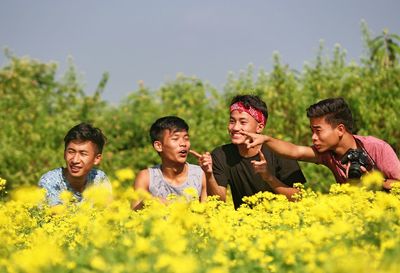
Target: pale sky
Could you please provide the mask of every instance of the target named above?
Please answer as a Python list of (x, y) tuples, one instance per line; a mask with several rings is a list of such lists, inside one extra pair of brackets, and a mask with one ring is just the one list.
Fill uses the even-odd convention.
[[(162, 84), (175, 79), (177, 73), (195, 76), (221, 90), (230, 71), (238, 73), (252, 63), (256, 69), (263, 68), (270, 72), (273, 51), (280, 52), (282, 62), (300, 71), (305, 61), (311, 62), (315, 59), (321, 38), (325, 42), (326, 54), (330, 54), (337, 43), (347, 50), (348, 60), (358, 61), (363, 52), (363, 45), (360, 25), (362, 18), (366, 21), (373, 35), (379, 35), (385, 27), (390, 32), (400, 34), (400, 0), (347, 0), (323, 1), (311, 0), (219, 1), (215, 0), (191, 1), (96, 1), (92, 0), (44, 1), (0, 0), (0, 46), (9, 48), (17, 56), (26, 56), (46, 62), (54, 61), (59, 64), (61, 75), (65, 70), (67, 60), (70, 55), (82, 78), (87, 93), (92, 94), (104, 71), (111, 74), (103, 98), (116, 104), (138, 87), (138, 81), (143, 80), (146, 86), (157, 90)], [(0, 66), (7, 64), (3, 52), (0, 56)]]

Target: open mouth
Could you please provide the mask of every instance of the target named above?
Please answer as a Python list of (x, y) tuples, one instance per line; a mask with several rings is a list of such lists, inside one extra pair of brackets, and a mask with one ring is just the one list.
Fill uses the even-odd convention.
[(240, 138), (244, 136), (240, 133), (238, 133), (234, 132), (236, 133), (231, 133), (231, 137), (234, 138)]
[(188, 150), (182, 150), (178, 152), (180, 153), (179, 154), (182, 156), (187, 156), (188, 152)]
[(75, 173), (80, 171), (81, 168), (77, 166), (70, 166), (70, 168), (71, 172)]

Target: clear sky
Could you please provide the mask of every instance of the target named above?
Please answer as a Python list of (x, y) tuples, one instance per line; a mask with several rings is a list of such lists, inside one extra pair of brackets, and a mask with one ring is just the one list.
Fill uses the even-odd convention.
[[(82, 78), (87, 93), (91, 95), (100, 80), (103, 72), (110, 72), (110, 78), (102, 98), (114, 103), (120, 102), (128, 94), (137, 89), (139, 80), (143, 80), (145, 85), (155, 90), (181, 73), (190, 76), (194, 75), (221, 90), (230, 71), (237, 73), (244, 69), (252, 62), (256, 68), (263, 68), (270, 72), (273, 52), (278, 50), (283, 62), (296, 69), (301, 69), (305, 61), (314, 61), (321, 38), (325, 41), (326, 54), (330, 54), (336, 42), (348, 51), (348, 60), (358, 61), (363, 52), (363, 46), (360, 24), (361, 20), (365, 19), (373, 35), (378, 35), (384, 28), (388, 28), (390, 32), (400, 34), (400, 0), (319, 0), (278, 0), (240, 1), (230, 0), (174, 1), (117, 1), (71, 0), (67, 1), (41, 0), (34, 1), (10, 0), (0, 0), (0, 47), (7, 47), (18, 56), (28, 56), (45, 62), (54, 61), (58, 63), (62, 74), (65, 69), (67, 60), (70, 55)], [(3, 52), (0, 56), (0, 65), (4, 66), (7, 61)]]

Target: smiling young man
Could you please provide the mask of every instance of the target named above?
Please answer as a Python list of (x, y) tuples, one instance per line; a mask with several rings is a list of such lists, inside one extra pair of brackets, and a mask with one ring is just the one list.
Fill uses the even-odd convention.
[(247, 144), (248, 137), (240, 133), (243, 131), (251, 132), (255, 134), (261, 134), (266, 124), (268, 116), (267, 106), (258, 96), (248, 95), (240, 95), (233, 98), (230, 107), (230, 117), (228, 127), (228, 131), (231, 139), (231, 143), (218, 147), (211, 153), (206, 153), (202, 155), (198, 155), (200, 165), (207, 175), (207, 190), (209, 195), (216, 195), (220, 196), (221, 200), (226, 201), (226, 196), (227, 186), (230, 185), (232, 195), (235, 208), (237, 208), (243, 203), (242, 198), (246, 196), (250, 196), (261, 191), (267, 191), (285, 195), (290, 201), (292, 195), (299, 191), (292, 187), (295, 182), (304, 183), (305, 179), (297, 162), (293, 160), (283, 158), (270, 151), (265, 145), (260, 144), (248, 149)]
[(70, 129), (64, 139), (65, 146), (64, 155), (64, 159), (66, 164), (65, 168), (61, 167), (48, 172), (41, 177), (39, 182), (39, 186), (45, 189), (48, 202), (51, 206), (61, 204), (60, 193), (64, 191), (70, 191), (78, 202), (82, 200), (82, 193), (88, 186), (93, 185), (103, 184), (111, 190), (111, 185), (107, 177), (103, 171), (93, 168), (101, 162), (102, 156), (102, 152), (106, 139), (101, 130), (93, 127), (87, 123), (81, 123)]
[(359, 178), (362, 173), (374, 169), (381, 171), (385, 175), (385, 180), (382, 187), (387, 190), (391, 189), (391, 184), (395, 181), (400, 179), (400, 162), (394, 151), (388, 143), (372, 136), (360, 136), (352, 134), (353, 126), (353, 119), (351, 111), (347, 104), (343, 98), (329, 98), (312, 105), (307, 110), (307, 115), (310, 120), (310, 127), (312, 131), (312, 147), (300, 146), (270, 137), (271, 136), (258, 135), (246, 132), (241, 132), (252, 139), (248, 143), (248, 147), (252, 147), (264, 142), (270, 149), (283, 156), (294, 159), (322, 164), (328, 167), (334, 175), (337, 182), (342, 183), (347, 182), (349, 178)]
[[(190, 146), (189, 127), (183, 119), (175, 116), (168, 116), (157, 119), (150, 128), (150, 136), (153, 147), (158, 153), (161, 159), (161, 164), (142, 170), (138, 174), (133, 185), (135, 190), (144, 190), (163, 201), (170, 195), (184, 195), (184, 190), (190, 188), (195, 189), (200, 200), (204, 202), (207, 196), (206, 189), (206, 180), (203, 170), (198, 166), (186, 162)], [(132, 202), (132, 209), (139, 209), (143, 207), (143, 200)]]

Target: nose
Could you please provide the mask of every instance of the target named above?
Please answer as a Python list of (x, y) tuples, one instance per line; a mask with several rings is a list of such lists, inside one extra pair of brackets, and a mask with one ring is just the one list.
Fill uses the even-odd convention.
[(312, 141), (315, 142), (318, 138), (317, 134), (314, 132), (313, 131), (312, 137)]
[(234, 125), (233, 123), (231, 129), (234, 131), (240, 131), (241, 130), (240, 123), (239, 122), (235, 122)]
[(79, 153), (75, 153), (75, 154), (72, 159), (72, 162), (75, 163), (79, 163), (80, 161), (80, 157)]
[(186, 147), (188, 144), (188, 140), (182, 139), (179, 144), (179, 146), (184, 147)]

